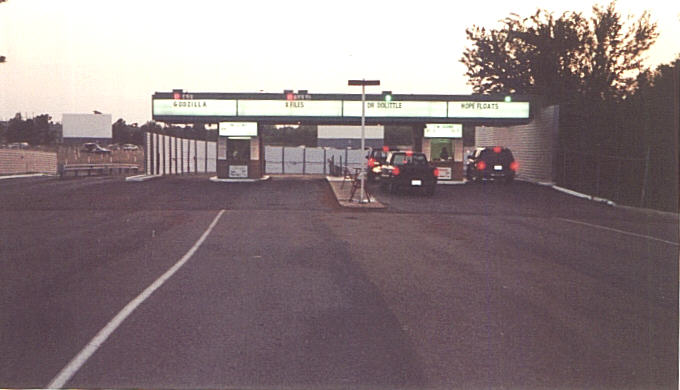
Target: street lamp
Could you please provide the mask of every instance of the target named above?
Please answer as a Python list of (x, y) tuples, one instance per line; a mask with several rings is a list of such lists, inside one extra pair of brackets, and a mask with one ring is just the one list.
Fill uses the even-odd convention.
[[(361, 128), (361, 149), (363, 153), (365, 150), (365, 86), (370, 85), (376, 86), (380, 85), (380, 80), (367, 80), (364, 79), (360, 80), (348, 80), (348, 85), (353, 86), (362, 85), (362, 105)], [(361, 180), (360, 203), (366, 203), (367, 201), (365, 198), (365, 175), (362, 168)], [(364, 168), (365, 170), (365, 163)]]

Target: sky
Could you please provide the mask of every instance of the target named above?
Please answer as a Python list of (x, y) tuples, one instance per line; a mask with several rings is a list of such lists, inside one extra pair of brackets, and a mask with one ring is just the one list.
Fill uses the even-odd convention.
[[(513, 13), (528, 17), (541, 7), (558, 15), (568, 10), (589, 14), (595, 2), (584, 0), (509, 1), (505, 0), (467, 1), (377, 1), (357, 0), (329, 1), (290, 1), (138, 0), (99, 1), (85, 0), (10, 0), (0, 5), (0, 55), (7, 56), (7, 62), (0, 65), (0, 120), (8, 120), (18, 112), (29, 117), (47, 113), (60, 123), (63, 113), (91, 113), (95, 110), (112, 115), (114, 121), (121, 117), (128, 123), (144, 123), (151, 120), (151, 97), (153, 93), (182, 89), (191, 92), (277, 92), (306, 89), (311, 93), (360, 93), (358, 87), (347, 87), (347, 79), (380, 79), (381, 85), (367, 91), (424, 94), (471, 94), (460, 58), (468, 44), (464, 30), (474, 25), (497, 29), (499, 21)], [(665, 0), (618, 0), (616, 9), (624, 16), (638, 17), (647, 9), (658, 26), (659, 38), (647, 55), (647, 65), (651, 67), (671, 62), (680, 52), (680, 2)]]

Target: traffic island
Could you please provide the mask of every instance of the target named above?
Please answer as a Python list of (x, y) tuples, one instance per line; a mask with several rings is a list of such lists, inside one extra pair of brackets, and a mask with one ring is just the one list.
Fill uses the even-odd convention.
[(335, 177), (327, 176), (326, 178), (332, 190), (337, 201), (342, 207), (360, 209), (383, 209), (387, 207), (381, 203), (373, 196), (367, 193), (365, 198), (369, 201), (361, 204), (360, 199), (360, 194), (358, 188), (352, 196), (352, 181), (341, 177)]

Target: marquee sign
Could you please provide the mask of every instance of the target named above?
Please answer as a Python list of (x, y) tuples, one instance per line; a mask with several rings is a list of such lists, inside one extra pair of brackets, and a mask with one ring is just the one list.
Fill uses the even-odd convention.
[[(202, 94), (178, 94), (179, 99), (167, 98), (154, 98), (152, 102), (153, 117), (223, 117), (227, 120), (238, 120), (238, 117), (302, 117), (353, 118), (361, 117), (362, 111), (361, 100), (343, 100), (340, 94), (338, 99), (326, 100), (314, 100), (314, 95), (304, 95), (305, 99), (259, 99), (255, 98), (241, 99), (199, 99), (192, 99)], [(416, 100), (395, 100), (389, 101), (366, 100), (365, 116), (369, 118), (383, 118), (448, 119), (530, 119), (530, 102), (480, 101), (454, 101), (445, 99), (440, 101)]]
[(426, 124), (424, 131), (424, 138), (462, 138), (463, 126), (462, 124)]
[(153, 99), (153, 116), (162, 116), (166, 115), (173, 116), (236, 116), (236, 100), (219, 100), (215, 99), (205, 100), (157, 99)]
[(257, 136), (257, 122), (219, 122), (219, 136), (230, 136), (253, 137)]
[(448, 104), (449, 109), (448, 116), (459, 118), (519, 118), (517, 119), (529, 118), (530, 106), (528, 102), (502, 102), (458, 101), (449, 101)]

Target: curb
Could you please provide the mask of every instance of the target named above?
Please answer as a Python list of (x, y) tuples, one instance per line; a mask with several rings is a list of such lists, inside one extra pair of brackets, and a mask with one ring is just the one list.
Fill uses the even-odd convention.
[(574, 196), (592, 201), (606, 204), (610, 206), (618, 206), (615, 202), (607, 199), (585, 194), (572, 190), (555, 185), (549, 186), (557, 191), (565, 193)]
[[(327, 176), (326, 179), (333, 192), (335, 198), (339, 205), (344, 208), (355, 209), (384, 209), (388, 207), (381, 203), (373, 196), (370, 197), (372, 201), (364, 203), (354, 202), (346, 200), (341, 200), (340, 195), (336, 189), (334, 183), (336, 184), (343, 181), (341, 177), (340, 179), (336, 178)], [(348, 182), (350, 186), (352, 184)]]
[(254, 179), (231, 179), (219, 178), (216, 176), (210, 177), (209, 181), (216, 183), (252, 183), (270, 180), (272, 176), (263, 176), (262, 178)]
[(44, 177), (55, 176), (54, 174), (40, 173), (38, 174), (22, 174), (6, 176), (0, 176), (0, 180), (9, 179), (27, 178), (38, 177)]
[(622, 205), (608, 199), (585, 194), (548, 183), (538, 183), (539, 185), (551, 187), (553, 189), (557, 191), (584, 199), (606, 204), (613, 207), (633, 211), (656, 214), (662, 216), (676, 218), (680, 218), (680, 213), (657, 210), (653, 209)]
[(127, 182), (141, 182), (151, 180), (153, 179), (162, 177), (162, 175), (137, 175), (135, 176), (130, 176), (125, 178), (126, 183)]

